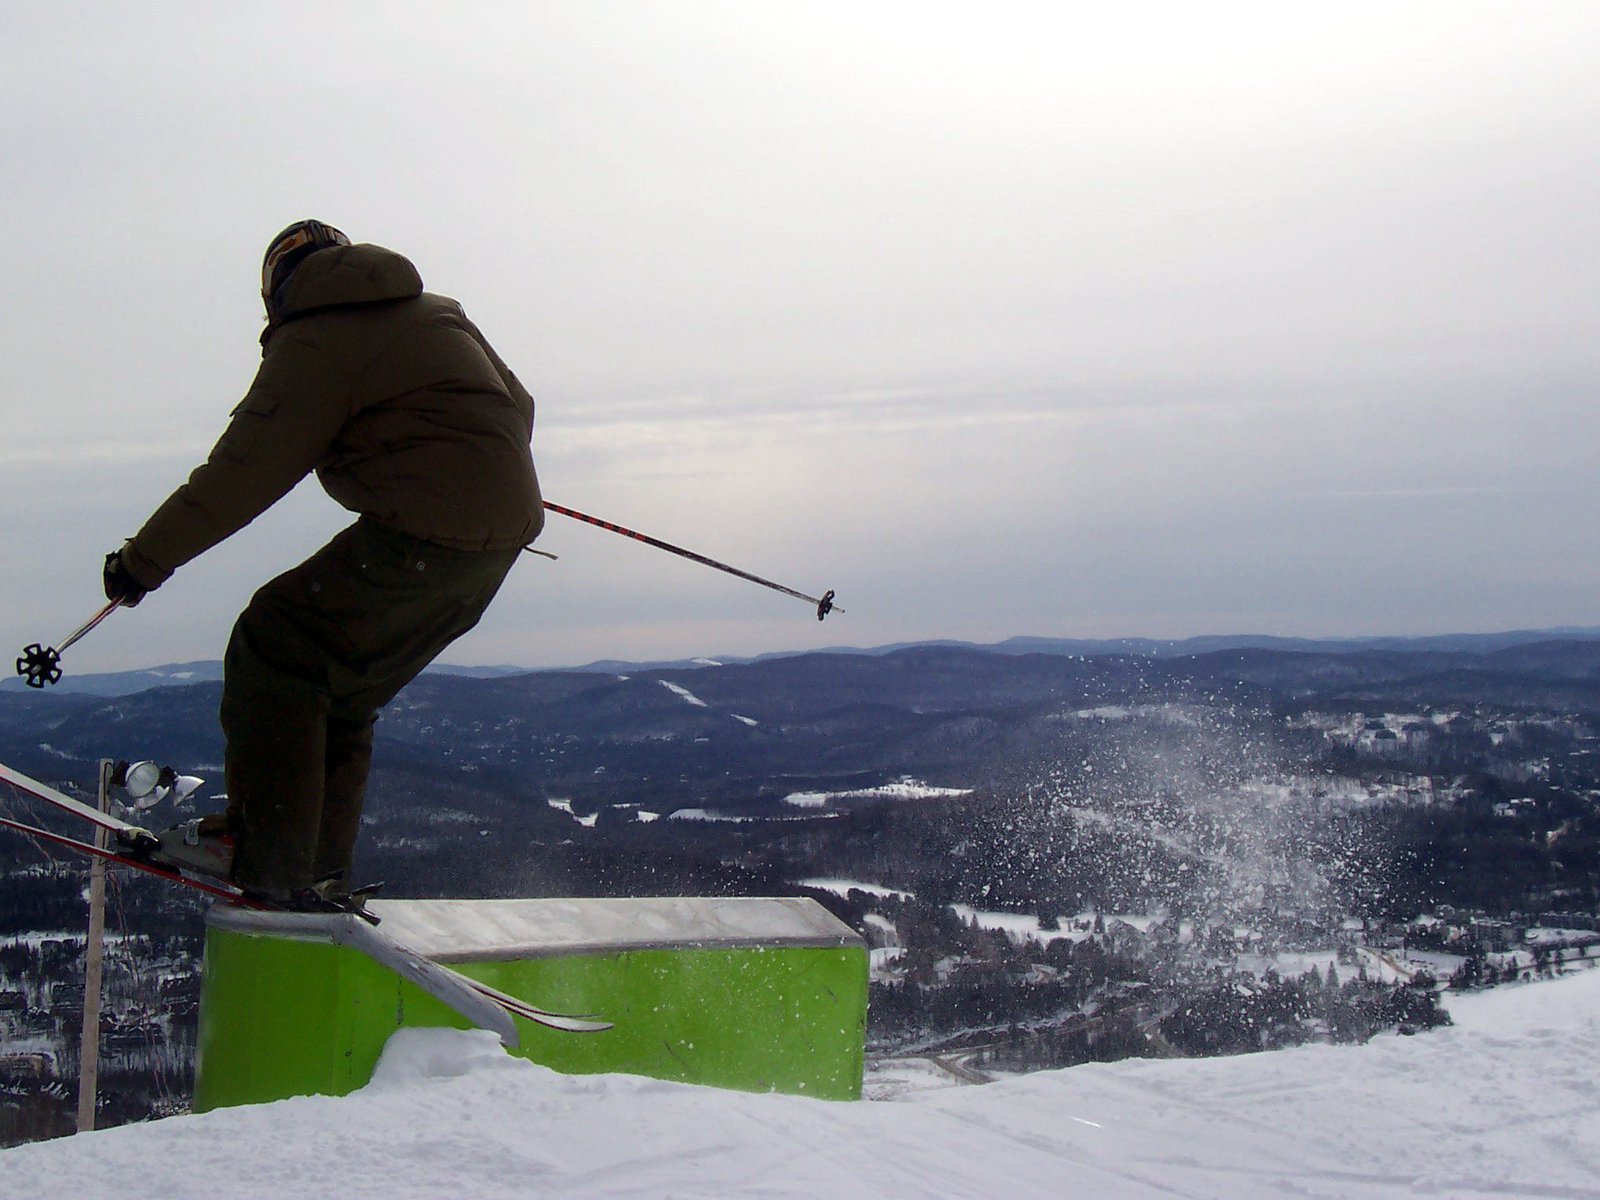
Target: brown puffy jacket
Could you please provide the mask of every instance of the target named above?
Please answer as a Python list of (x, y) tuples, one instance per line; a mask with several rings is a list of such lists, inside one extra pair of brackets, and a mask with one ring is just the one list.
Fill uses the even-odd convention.
[(314, 470), (327, 493), (346, 508), (402, 532), (458, 549), (506, 549), (527, 544), (541, 532), (543, 510), (530, 447), (533, 399), (452, 299), (422, 292), (421, 278), (407, 258), (372, 244), (318, 251), (299, 266), (279, 297), (278, 315), (264, 335), (260, 371), (209, 457), (156, 512), (124, 549), (124, 561), (138, 583), (154, 588), (187, 562), (248, 524)]

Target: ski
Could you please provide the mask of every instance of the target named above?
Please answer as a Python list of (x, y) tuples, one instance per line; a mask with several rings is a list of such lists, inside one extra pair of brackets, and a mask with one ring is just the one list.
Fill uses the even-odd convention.
[(120, 843), (131, 848), (141, 845), (153, 845), (157, 839), (153, 833), (101, 810), (94, 806), (76, 799), (0, 763), (0, 780), (75, 817), (85, 820), (117, 836)]
[[(611, 1028), (611, 1024), (586, 1017), (558, 1014), (539, 1009), (488, 985), (472, 979), (401, 944), (371, 925), (349, 917), (329, 923), (334, 943), (355, 948), (450, 1005), (446, 991), (467, 987), (480, 1004), (489, 1004), (503, 1015), (507, 1013), (566, 1032), (597, 1032)], [(517, 1046), (516, 1026), (508, 1024), (509, 1032), (493, 1026), (507, 1045)], [(465, 1015), (469, 1015), (461, 1007), (451, 1004)]]
[(262, 908), (266, 906), (247, 897), (237, 888), (225, 883), (197, 879), (172, 868), (123, 850), (106, 847), (0, 816), (0, 826), (86, 855), (135, 869), (189, 887), (230, 903), (249, 908)]
[[(373, 928), (376, 918), (357, 908), (310, 915), (349, 919), (333, 923), (339, 934), (329, 939), (361, 951), (433, 995), (477, 1025), (493, 1030), (507, 1046), (516, 1047), (520, 1037), (506, 1016), (515, 1016), (565, 1032), (597, 1032), (613, 1027), (588, 1015), (555, 1014), (473, 979), (404, 946)], [(153, 833), (88, 805), (0, 763), (0, 781), (109, 832), (119, 844), (114, 849), (0, 816), (0, 826), (84, 855), (131, 868), (195, 890), (242, 909), (263, 912), (290, 912), (249, 895), (230, 883), (194, 877), (148, 856), (148, 850), (158, 841)]]

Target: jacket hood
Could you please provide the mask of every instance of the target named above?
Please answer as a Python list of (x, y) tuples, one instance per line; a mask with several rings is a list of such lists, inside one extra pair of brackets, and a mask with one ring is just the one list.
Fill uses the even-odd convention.
[(299, 265), (283, 287), (270, 323), (274, 326), (314, 311), (332, 307), (414, 298), (422, 293), (422, 281), (414, 265), (402, 255), (374, 244), (359, 244), (351, 246), (336, 246), (316, 252)]

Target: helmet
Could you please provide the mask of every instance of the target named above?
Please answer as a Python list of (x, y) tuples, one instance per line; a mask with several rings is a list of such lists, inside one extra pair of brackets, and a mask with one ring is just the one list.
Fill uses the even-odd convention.
[(273, 307), (274, 298), (292, 273), (305, 258), (320, 250), (336, 246), (350, 246), (352, 241), (342, 232), (317, 220), (304, 220), (292, 224), (277, 235), (270, 243), (264, 256), (262, 268), (262, 295), (269, 308)]

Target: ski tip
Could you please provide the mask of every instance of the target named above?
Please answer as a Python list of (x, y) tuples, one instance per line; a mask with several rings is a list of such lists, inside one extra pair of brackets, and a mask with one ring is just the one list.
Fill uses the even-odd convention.
[(602, 1032), (614, 1028), (614, 1023), (605, 1020), (594, 1014), (578, 1015), (557, 1013), (539, 1009), (521, 1002), (512, 1003), (500, 1002), (505, 1009), (517, 1017), (558, 1030), (581, 1033)]
[(474, 991), (500, 1006), (504, 1010), (514, 1016), (555, 1029), (571, 1032), (600, 1032), (614, 1028), (614, 1023), (605, 1020), (597, 1014), (565, 1014), (542, 1009), (480, 981), (467, 979)]
[(603, 1032), (614, 1028), (614, 1023), (548, 1014), (537, 1016), (531, 1016), (524, 1018), (537, 1023), (563, 1032), (584, 1033)]

